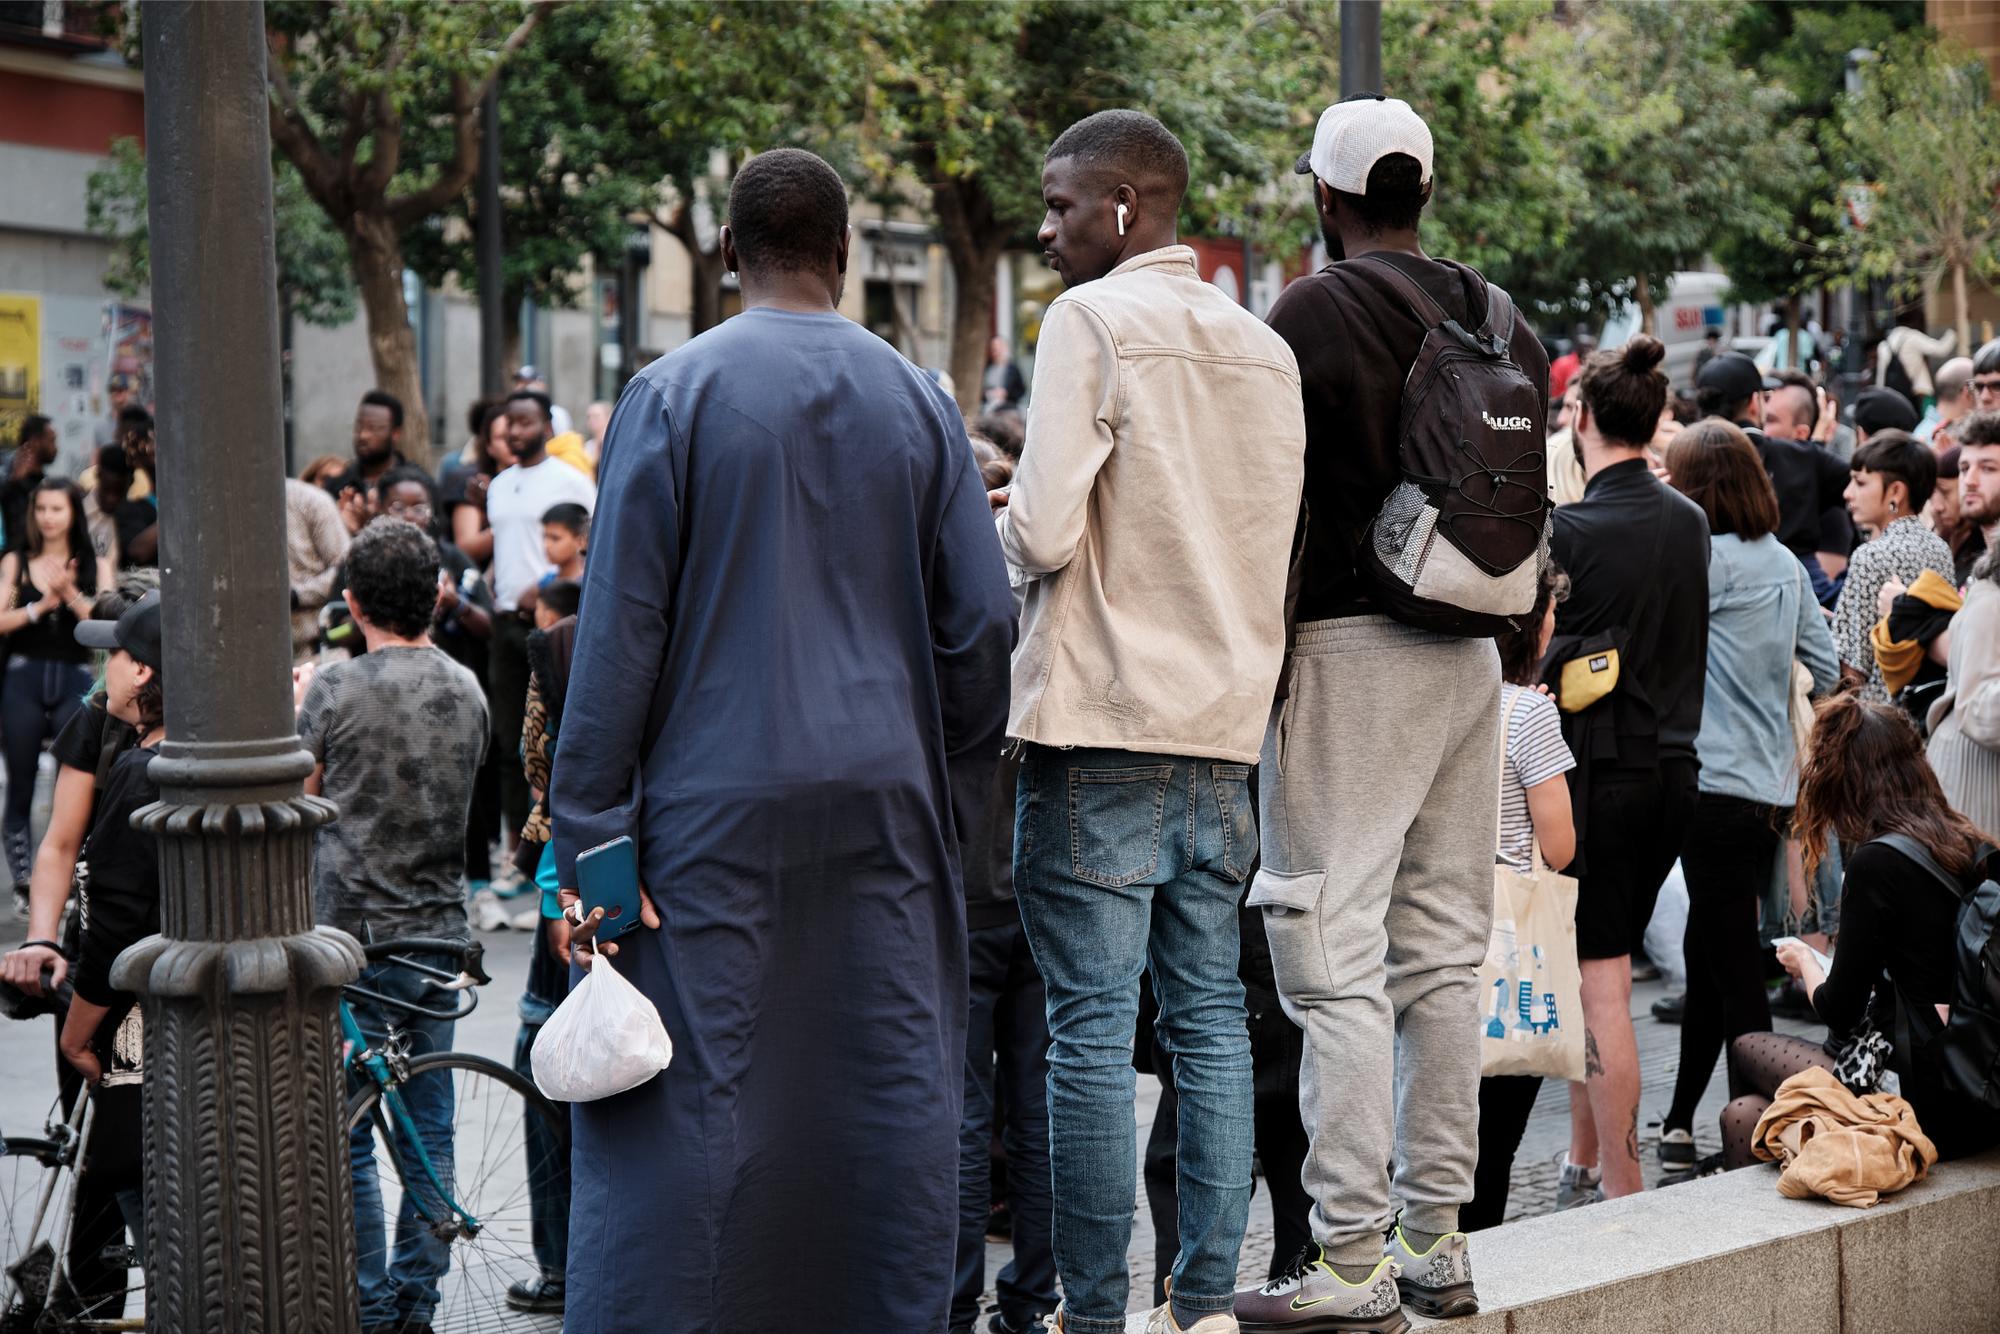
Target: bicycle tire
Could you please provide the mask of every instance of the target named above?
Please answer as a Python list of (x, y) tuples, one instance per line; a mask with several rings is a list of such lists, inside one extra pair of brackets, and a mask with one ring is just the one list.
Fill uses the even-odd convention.
[[(560, 1329), (560, 1315), (518, 1312), (504, 1303), (509, 1279), (527, 1279), (539, 1272), (532, 1256), (526, 1193), (527, 1118), (533, 1115), (555, 1140), (565, 1163), (567, 1156), (567, 1117), (529, 1081), (502, 1062), (469, 1053), (439, 1052), (410, 1059), (407, 1082), (428, 1073), (454, 1076), (454, 1199), (483, 1224), (477, 1237), (452, 1237), (450, 1267), (439, 1283), (442, 1297), (429, 1322), (437, 1334), (550, 1333)], [(404, 1157), (393, 1148), (395, 1119), (383, 1105), (385, 1091), (370, 1082), (348, 1100), (346, 1125), (350, 1134), (364, 1122), (372, 1123), (380, 1188), (404, 1191)], [(487, 1141), (480, 1146), (480, 1167), (469, 1172), (460, 1121), (466, 1106), (460, 1094), (468, 1080), (481, 1081), (509, 1096), (489, 1099), (510, 1106), (481, 1112)], [(485, 1190), (510, 1157), (523, 1169), (520, 1186), (498, 1200), (485, 1198)], [(394, 1214), (385, 1217), (385, 1242), (394, 1246)]]
[[(145, 1327), (143, 1317), (93, 1317), (86, 1311), (71, 1313), (52, 1323), (44, 1316), (41, 1298), (48, 1297), (47, 1283), (56, 1275), (52, 1269), (37, 1276), (42, 1290), (31, 1306), (18, 1306), (11, 1300), (6, 1310), (0, 1312), (0, 1331), (58, 1329), (87, 1334), (108, 1334), (112, 1331), (141, 1331)], [(25, 1159), (35, 1161), (44, 1173), (65, 1168), (64, 1147), (47, 1138), (0, 1136), (0, 1162)], [(14, 1228), (17, 1201), (5, 1181), (0, 1181), (0, 1243), (0, 1269), (10, 1268), (20, 1260)], [(52, 1267), (57, 1261), (52, 1252), (46, 1258)], [(15, 1302), (21, 1300), (26, 1294), (14, 1293)], [(37, 1239), (46, 1245), (48, 1236)], [(129, 1291), (119, 1297), (122, 1304)]]

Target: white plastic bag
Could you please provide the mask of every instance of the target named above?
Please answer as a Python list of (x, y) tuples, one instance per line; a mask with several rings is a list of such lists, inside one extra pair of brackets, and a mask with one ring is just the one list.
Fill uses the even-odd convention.
[(579, 1103), (605, 1098), (643, 1084), (671, 1064), (672, 1044), (654, 1004), (602, 956), (547, 1020), (532, 1045), (531, 1066), (536, 1085), (550, 1100)]

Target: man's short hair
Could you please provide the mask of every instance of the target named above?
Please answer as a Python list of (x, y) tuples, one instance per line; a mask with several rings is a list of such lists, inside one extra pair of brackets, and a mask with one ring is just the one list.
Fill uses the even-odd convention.
[(131, 404), (119, 412), (117, 431), (121, 439), (134, 435), (145, 436), (153, 434), (155, 426), (154, 419), (151, 413), (143, 407)]
[(738, 171), (730, 188), (727, 221), (740, 262), (750, 270), (809, 272), (832, 266), (849, 227), (846, 187), (837, 172), (819, 156), (799, 149), (779, 148), (756, 154)]
[(1974, 375), (1984, 375), (2000, 373), (2000, 337), (1981, 346), (1973, 357)]
[(564, 528), (580, 539), (587, 539), (590, 522), (590, 513), (583, 505), (573, 502), (564, 502), (551, 507), (540, 517), (543, 526), (554, 525)]
[(1001, 453), (1011, 459), (1019, 460), (1025, 440), (1025, 427), (1020, 413), (1012, 409), (999, 409), (980, 414), (973, 424), (975, 430), (992, 442)]
[(1945, 362), (1934, 375), (1933, 380), (1936, 398), (1940, 402), (1959, 398), (1966, 390), (1974, 373), (1974, 365), (1970, 358), (1956, 357)]
[(1111, 175), (1138, 188), (1157, 191), (1177, 203), (1187, 192), (1190, 165), (1183, 144), (1157, 119), (1136, 110), (1114, 109), (1096, 113), (1073, 124), (1053, 141), (1044, 160), (1073, 159), (1085, 172), (1098, 176)]
[(31, 439), (38, 437), (52, 425), (51, 419), (41, 414), (29, 414), (23, 420), (17, 436), (17, 442), (24, 443)]
[(375, 389), (364, 393), (360, 402), (361, 406), (373, 406), (385, 408), (389, 414), (393, 430), (400, 430), (404, 423), (405, 410), (402, 401), (396, 396), (384, 390)]
[(1785, 369), (1773, 373), (1773, 377), (1780, 381), (1782, 388), (1800, 391), (1804, 395), (1803, 400), (1791, 399), (1795, 406), (1802, 400), (1805, 407), (1804, 414), (1794, 414), (1793, 421), (1796, 425), (1802, 419), (1809, 429), (1817, 428), (1819, 416), (1819, 399), (1815, 383), (1806, 372), (1796, 369)]
[(2000, 446), (2000, 410), (1982, 410), (1973, 412), (1959, 422), (1952, 432), (1952, 438), (1959, 448)]
[[(1424, 180), (1422, 166), (1415, 157), (1400, 153), (1385, 155), (1374, 164), (1369, 173), (1365, 196), (1333, 190), (1343, 209), (1359, 219), (1368, 235), (1378, 235), (1385, 231), (1411, 231), (1418, 227), (1422, 210), (1430, 198), (1431, 188)], [(1576, 342), (1594, 346), (1595, 339), (1582, 334)]]
[(1728, 391), (1709, 386), (1697, 388), (1696, 401), (1701, 417), (1720, 417), (1733, 423), (1743, 415), (1750, 401), (1748, 397), (1731, 400)]
[(410, 639), (429, 631), (439, 594), (440, 557), (436, 543), (414, 524), (387, 516), (372, 521), (355, 536), (345, 556), (346, 586), (364, 617), (376, 627)]
[(99, 448), (95, 456), (95, 461), (100, 473), (109, 473), (129, 476), (133, 470), (127, 452), (122, 445), (112, 444)]
[(1850, 464), (1852, 472), (1866, 471), (1883, 477), (1885, 486), (1892, 481), (1902, 480), (1908, 489), (1910, 510), (1914, 514), (1922, 510), (1935, 488), (1937, 471), (1935, 455), (1927, 446), (1905, 431), (1890, 429), (1873, 435), (1856, 449)]
[(510, 392), (505, 401), (510, 405), (517, 401), (531, 401), (539, 407), (545, 422), (553, 422), (553, 402), (549, 394), (538, 390), (522, 388)]
[(538, 604), (552, 611), (560, 619), (577, 614), (580, 604), (581, 588), (578, 583), (568, 580), (555, 580), (544, 586), (538, 592)]

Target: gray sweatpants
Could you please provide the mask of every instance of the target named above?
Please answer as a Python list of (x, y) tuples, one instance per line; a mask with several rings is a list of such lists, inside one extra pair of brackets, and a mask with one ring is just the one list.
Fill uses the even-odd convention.
[(1499, 665), (1493, 642), (1419, 632), (1378, 615), (1303, 624), (1293, 652), (1291, 688), (1266, 733), (1260, 775), (1262, 861), (1248, 903), (1262, 908), (1283, 1008), (1306, 1035), (1299, 1102), (1311, 1144), (1302, 1181), (1314, 1201), (1312, 1231), (1334, 1263), (1373, 1264), (1392, 1219), (1388, 1163), (1396, 1163), (1395, 1191), (1409, 1227), (1428, 1232), (1455, 1231), (1459, 1206), (1471, 1198), (1477, 1143), (1480, 1035), (1475, 975), (1489, 944), (1498, 799)]

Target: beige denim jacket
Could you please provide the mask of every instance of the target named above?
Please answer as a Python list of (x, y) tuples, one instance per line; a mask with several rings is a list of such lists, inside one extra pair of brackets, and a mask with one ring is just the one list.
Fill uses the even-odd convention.
[(1196, 273), (1193, 250), (1177, 244), (1128, 259), (1104, 278), (1064, 292), (1048, 307), (1038, 345), (1026, 443), (1007, 507), (996, 518), (1003, 548), (1017, 581), (1027, 580), (1020, 638), (1014, 656), (1009, 735), (1039, 743), (1256, 761), (1282, 663), (1286, 576), (1302, 486), (1305, 430), (1297, 362), (1284, 340)]

